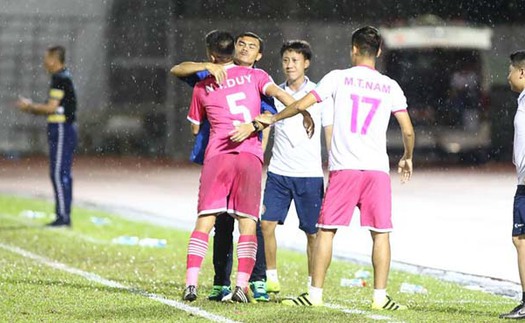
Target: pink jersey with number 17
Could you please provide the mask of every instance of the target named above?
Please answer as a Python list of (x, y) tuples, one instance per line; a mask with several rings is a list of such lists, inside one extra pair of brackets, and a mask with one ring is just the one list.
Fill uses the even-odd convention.
[(406, 111), (407, 105), (405, 96), (397, 82), (373, 69), (365, 66), (356, 66), (348, 69), (332, 71), (325, 76), (311, 92), (316, 97), (318, 102), (322, 101), (330, 97), (334, 98), (334, 117), (332, 141), (329, 162), (330, 170), (352, 169), (357, 170), (373, 170), (389, 172), (389, 161), (386, 149), (386, 133), (391, 114), (401, 111)]
[(237, 143), (230, 140), (230, 133), (238, 124), (251, 122), (254, 118), (260, 114), (261, 96), (265, 94), (267, 86), (274, 83), (266, 72), (260, 69), (237, 66), (232, 64), (226, 66), (227, 77), (221, 85), (217, 84), (214, 77), (210, 76), (198, 83), (194, 87), (192, 99), (187, 119), (194, 124), (199, 124), (205, 119), (209, 120), (211, 127), (209, 142), (205, 154), (204, 163), (211, 158), (220, 154), (245, 152), (254, 154), (263, 162), (263, 156), (261, 144), (255, 133), (241, 143)]

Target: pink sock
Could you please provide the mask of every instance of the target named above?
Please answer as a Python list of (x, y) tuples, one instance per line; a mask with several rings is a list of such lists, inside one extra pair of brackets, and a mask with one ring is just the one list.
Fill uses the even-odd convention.
[(244, 289), (248, 286), (248, 281), (252, 272), (255, 263), (257, 248), (257, 239), (255, 235), (240, 235), (237, 248), (238, 260), (238, 267), (237, 280), (236, 285)]
[(208, 247), (208, 234), (201, 232), (197, 231), (193, 231), (190, 238), (188, 246), (187, 256), (186, 277), (186, 286), (192, 285), (197, 286), (198, 281), (198, 277), (202, 263), (204, 257), (205, 257)]

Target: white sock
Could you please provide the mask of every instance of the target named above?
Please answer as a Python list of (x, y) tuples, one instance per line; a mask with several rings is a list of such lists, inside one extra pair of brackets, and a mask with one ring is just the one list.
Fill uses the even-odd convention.
[(278, 281), (278, 276), (277, 269), (269, 269), (271, 270), (266, 270), (266, 274), (268, 282), (269, 281)]
[(309, 297), (311, 302), (315, 304), (323, 303), (322, 302), (322, 298), (323, 290), (324, 289), (311, 286), (309, 286), (308, 291)]
[(385, 301), (387, 293), (386, 294), (386, 289), (374, 289), (373, 295), (373, 299), (374, 303), (378, 304), (382, 304)]
[(307, 287), (311, 286), (312, 281), (312, 277), (310, 276), (308, 276), (308, 278)]

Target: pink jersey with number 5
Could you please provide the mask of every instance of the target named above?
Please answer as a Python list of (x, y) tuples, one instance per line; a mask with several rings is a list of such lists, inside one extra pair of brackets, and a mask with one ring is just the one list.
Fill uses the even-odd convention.
[(255, 133), (241, 143), (237, 143), (230, 140), (230, 133), (238, 124), (251, 122), (260, 112), (261, 103), (260, 96), (265, 94), (266, 87), (274, 83), (267, 73), (259, 69), (232, 65), (226, 65), (227, 77), (221, 85), (217, 84), (214, 77), (210, 76), (195, 85), (187, 120), (195, 124), (199, 124), (205, 119), (209, 120), (211, 127), (209, 142), (205, 154), (204, 163), (211, 158), (220, 154), (247, 152), (255, 155), (263, 162), (263, 155), (260, 141)]
[(356, 66), (348, 69), (332, 71), (325, 76), (311, 93), (316, 96), (318, 103), (330, 97), (334, 98), (334, 115), (333, 132), (329, 164), (330, 170), (352, 169), (357, 170), (373, 170), (389, 172), (389, 161), (386, 149), (386, 133), (391, 114), (401, 111), (406, 111), (407, 105), (405, 96), (397, 82), (373, 69), (365, 66)]

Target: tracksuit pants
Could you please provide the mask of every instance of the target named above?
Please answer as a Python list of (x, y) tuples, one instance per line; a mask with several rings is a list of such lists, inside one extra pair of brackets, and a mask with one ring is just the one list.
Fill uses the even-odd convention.
[(47, 132), (48, 136), (50, 167), (50, 175), (53, 186), (55, 198), (55, 213), (58, 220), (62, 220), (66, 222), (70, 221), (71, 206), (72, 200), (72, 167), (74, 151), (77, 143), (77, 132), (75, 123), (64, 122), (66, 123), (48, 123)]

